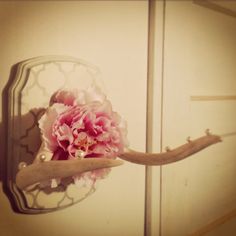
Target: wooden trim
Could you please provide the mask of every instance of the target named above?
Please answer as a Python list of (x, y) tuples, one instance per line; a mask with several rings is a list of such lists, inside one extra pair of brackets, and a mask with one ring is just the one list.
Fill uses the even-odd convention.
[(207, 96), (190, 96), (190, 100), (193, 101), (219, 101), (223, 100), (221, 101), (226, 100), (236, 100), (236, 95), (221, 95), (209, 96), (205, 95)]
[[(160, 119), (161, 124), (160, 129), (160, 144), (159, 142), (160, 147), (160, 151), (163, 151), (164, 147), (163, 148), (163, 143), (164, 123), (164, 86), (165, 78), (164, 80), (165, 68), (165, 49), (166, 43), (166, 20), (167, 4), (166, 0), (163, 0), (162, 20), (162, 37), (161, 44), (162, 42), (161, 61), (161, 103), (160, 114), (161, 112)], [(163, 169), (161, 165), (160, 167), (160, 176), (159, 189), (160, 193), (159, 208), (159, 236), (162, 236), (163, 226), (163, 200), (163, 174)]]
[[(148, 39), (147, 48), (147, 96), (146, 119), (146, 152), (148, 153), (152, 152), (153, 134), (153, 97), (154, 93), (153, 89), (154, 79), (154, 47), (155, 25), (155, 7), (156, 1), (152, 0), (148, 0), (148, 30), (147, 41)], [(145, 172), (145, 208), (144, 231), (144, 236), (151, 236), (151, 226), (152, 208), (151, 204), (152, 200), (152, 167), (146, 165)]]
[(236, 17), (236, 12), (234, 11), (219, 5), (215, 2), (212, 2), (208, 0), (193, 0), (193, 4), (194, 3), (203, 7), (205, 7), (212, 10), (219, 12), (232, 17)]
[(236, 218), (236, 209), (235, 209), (230, 212), (229, 212), (223, 216), (207, 224), (201, 228), (197, 230), (193, 233), (189, 234), (189, 236), (197, 236), (206, 235), (204, 234), (208, 233), (221, 225), (234, 218), (235, 216)]
[(221, 135), (219, 135), (223, 138), (234, 136), (236, 135), (236, 132), (227, 132), (229, 133), (225, 133)]

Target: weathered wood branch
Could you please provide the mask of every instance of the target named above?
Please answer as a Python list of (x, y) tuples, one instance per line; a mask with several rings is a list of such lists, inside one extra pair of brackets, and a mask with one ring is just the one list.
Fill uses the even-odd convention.
[(149, 165), (163, 165), (179, 161), (192, 155), (211, 145), (221, 142), (221, 138), (220, 136), (208, 134), (208, 135), (199, 138), (195, 140), (188, 140), (188, 143), (187, 143), (172, 150), (168, 150), (167, 152), (163, 153), (146, 153), (133, 151), (124, 153), (118, 157), (124, 160), (138, 164)]
[(52, 179), (60, 178), (64, 178), (85, 172), (102, 168), (106, 168), (118, 166), (124, 163), (120, 160), (116, 160), (105, 158), (86, 158), (88, 159), (76, 160), (72, 160), (48, 161), (36, 163), (30, 165), (23, 168), (17, 173), (16, 180), (17, 185), (20, 189), (24, 189), (34, 184), (44, 181)]
[[(78, 174), (88, 171), (104, 168), (119, 166), (123, 163), (121, 160), (114, 160), (106, 158), (91, 158), (79, 160), (53, 161), (40, 161), (36, 157), (37, 161), (32, 164), (23, 168), (17, 173), (16, 180), (16, 184), (20, 189), (24, 189), (34, 184), (44, 181), (52, 179), (69, 177)], [(201, 151), (211, 145), (221, 142), (221, 138), (220, 136), (208, 134), (195, 140), (187, 140), (189, 142), (172, 150), (168, 150), (167, 152), (163, 153), (147, 153), (132, 151), (123, 153), (119, 157), (124, 160), (138, 164), (147, 165), (163, 165), (179, 161), (192, 155), (197, 152)]]

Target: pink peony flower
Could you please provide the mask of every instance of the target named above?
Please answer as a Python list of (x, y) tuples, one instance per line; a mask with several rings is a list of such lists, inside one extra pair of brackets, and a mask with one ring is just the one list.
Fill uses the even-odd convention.
[[(117, 113), (113, 111), (110, 103), (97, 87), (91, 87), (87, 90), (74, 90), (73, 92), (60, 90), (53, 95), (50, 101), (51, 105), (40, 120), (39, 125), (42, 134), (42, 138), (47, 148), (53, 153), (52, 160), (69, 160), (79, 158), (82, 153), (84, 158), (97, 158), (101, 157), (114, 158), (124, 152), (124, 148), (127, 146), (126, 133), (127, 135), (126, 124)], [(73, 177), (74, 181), (78, 186), (89, 183), (94, 184), (97, 179), (103, 178), (109, 173), (110, 169), (104, 169), (100, 170), (96, 170), (74, 176)]]

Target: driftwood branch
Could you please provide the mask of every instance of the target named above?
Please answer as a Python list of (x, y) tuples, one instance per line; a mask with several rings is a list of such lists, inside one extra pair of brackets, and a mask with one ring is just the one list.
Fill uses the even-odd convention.
[[(17, 174), (16, 179), (16, 184), (20, 189), (24, 189), (34, 184), (51, 179), (64, 178), (68, 177), (88, 171), (103, 168), (113, 167), (121, 165), (123, 162), (120, 160), (113, 160), (106, 158), (92, 158), (79, 160), (53, 161), (47, 161), (40, 159), (40, 155), (37, 155), (34, 163), (21, 169)], [(188, 143), (187, 143), (172, 150), (168, 150), (164, 153), (145, 153), (133, 151), (123, 153), (119, 157), (124, 160), (138, 164), (147, 165), (163, 165), (179, 161), (192, 155), (197, 152), (221, 141), (221, 137), (216, 135), (212, 135), (208, 133), (207, 135), (194, 140), (188, 139)]]
[(86, 159), (79, 160), (53, 161), (48, 161), (36, 163), (30, 165), (23, 168), (17, 173), (16, 180), (17, 185), (20, 189), (24, 189), (34, 184), (44, 181), (52, 179), (60, 178), (64, 178), (85, 172), (102, 168), (106, 168), (113, 167), (121, 165), (124, 162), (120, 160), (114, 160), (106, 158), (90, 158)]
[(187, 143), (172, 150), (168, 150), (167, 152), (163, 153), (145, 153), (133, 151), (129, 152), (127, 152), (119, 156), (121, 159), (138, 164), (149, 165), (163, 165), (179, 161), (192, 155), (211, 145), (216, 143), (221, 142), (221, 140), (220, 136), (208, 134), (208, 135), (199, 138), (195, 140), (188, 140), (188, 143)]

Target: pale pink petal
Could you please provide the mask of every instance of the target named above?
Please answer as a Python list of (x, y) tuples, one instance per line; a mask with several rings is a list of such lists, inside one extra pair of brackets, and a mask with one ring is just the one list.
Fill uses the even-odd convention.
[(81, 90), (77, 92), (77, 96), (75, 100), (74, 101), (73, 105), (82, 105), (86, 104), (86, 92), (82, 90)]
[(40, 130), (41, 130), (42, 139), (45, 143), (45, 147), (50, 150), (55, 150), (57, 146), (57, 143), (55, 138), (53, 135), (53, 124), (58, 116), (63, 112), (67, 110), (69, 108), (63, 104), (58, 104), (56, 103), (47, 109), (46, 112), (41, 118), (38, 122)]
[(59, 90), (55, 92), (51, 97), (50, 101), (50, 105), (54, 104), (55, 103), (61, 103), (67, 105), (73, 105), (75, 100), (77, 96), (77, 94), (76, 90), (73, 91)]
[[(111, 103), (107, 100), (105, 95), (96, 86), (92, 86), (85, 90), (80, 90), (66, 91), (60, 90), (53, 95), (51, 101), (54, 102), (60, 102), (63, 104), (54, 103), (46, 112), (39, 122), (39, 126), (42, 133), (42, 138), (45, 142), (49, 150), (53, 152), (52, 160), (69, 160), (78, 158), (76, 154), (81, 150), (85, 152), (85, 158), (101, 158), (99, 157), (115, 158), (124, 151), (124, 149), (128, 144), (126, 136), (127, 136), (127, 129), (125, 121), (115, 112), (112, 109)], [(110, 169), (100, 169), (73, 176), (74, 182), (78, 187), (87, 186), (94, 186), (95, 182), (98, 180), (106, 177), (110, 171)]]
[(94, 85), (93, 85), (89, 87), (86, 92), (86, 103), (88, 103), (96, 101), (102, 103), (105, 101), (106, 97), (103, 93), (102, 93), (100, 88)]

